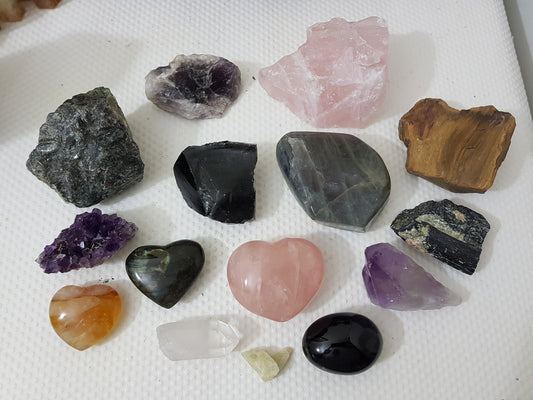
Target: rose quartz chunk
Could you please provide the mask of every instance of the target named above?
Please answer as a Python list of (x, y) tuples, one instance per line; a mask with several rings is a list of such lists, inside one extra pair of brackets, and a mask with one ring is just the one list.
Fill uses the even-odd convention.
[(235, 250), (228, 261), (227, 275), (230, 288), (234, 296), (245, 308), (254, 313), (278, 322), (283, 322), (291, 319), (304, 309), (320, 288), (324, 275), (324, 261), (321, 251), (312, 243), (304, 239), (292, 238), (287, 238), (272, 244), (262, 241), (253, 241), (245, 243)]
[(340, 18), (335, 18), (328, 22), (315, 24), (308, 29), (306, 42), (294, 53), (284, 57), (272, 66), (260, 69), (258, 81), (271, 97), (282, 102), (298, 117), (316, 127), (323, 128), (337, 127), (362, 128), (368, 124), (384, 102), (386, 92), (388, 37), (387, 23), (379, 17), (370, 17), (357, 22), (349, 22)]

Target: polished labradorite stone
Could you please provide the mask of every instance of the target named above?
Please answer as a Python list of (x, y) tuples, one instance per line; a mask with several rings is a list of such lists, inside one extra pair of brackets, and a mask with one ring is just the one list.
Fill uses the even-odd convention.
[(310, 362), (319, 368), (329, 372), (341, 374), (353, 374), (364, 371), (376, 361), (382, 349), (382, 335), (374, 323), (363, 315), (348, 312), (327, 315), (315, 321), (305, 332), (302, 343), (304, 354)]
[(313, 220), (334, 227), (357, 231), (364, 231), (371, 221), (382, 209), (390, 193), (390, 178), (387, 168), (378, 153), (365, 143), (353, 135), (321, 132), (291, 132), (282, 137), (277, 146), (277, 160), (286, 182), (304, 210)]
[(189, 240), (184, 240), (171, 243), (167, 246), (143, 246), (134, 250), (126, 259), (126, 272), (136, 287), (149, 298), (162, 307), (169, 308), (175, 305), (191, 286), (199, 274), (204, 264), (204, 252), (200, 244)]

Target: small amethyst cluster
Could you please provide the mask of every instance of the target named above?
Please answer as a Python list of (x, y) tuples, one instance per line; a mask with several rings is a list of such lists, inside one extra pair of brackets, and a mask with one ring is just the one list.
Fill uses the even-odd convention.
[(119, 217), (115, 214), (104, 214), (96, 208), (91, 212), (87, 212), (77, 215), (73, 224), (62, 231), (52, 244), (46, 246), (44, 250), (36, 260), (44, 270), (45, 273), (67, 272), (76, 269), (93, 267), (101, 264), (126, 244), (137, 232), (137, 226)]

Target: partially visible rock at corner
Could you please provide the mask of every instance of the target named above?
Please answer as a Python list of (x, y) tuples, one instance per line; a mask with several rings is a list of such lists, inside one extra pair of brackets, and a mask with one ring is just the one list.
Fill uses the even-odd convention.
[(144, 165), (140, 157), (139, 149), (132, 137), (126, 120), (110, 89), (100, 87), (83, 94), (79, 94), (66, 101), (54, 112), (49, 114), (46, 121), (40, 128), (38, 145), (31, 153), (26, 164), (28, 169), (37, 177), (59, 193), (64, 200), (72, 203), (79, 207), (87, 207), (120, 193), (143, 179)]
[(427, 253), (461, 271), (470, 275), (474, 273), (479, 261), (484, 239), (490, 228), (488, 221), (480, 214), (466, 207), (455, 204), (448, 199), (440, 201), (428, 201), (420, 204), (413, 209), (406, 209), (397, 216), (391, 225), (394, 232), (409, 244), (421, 251)]
[[(14, 22), (22, 20), (26, 11), (25, 7), (19, 1), (15, 0), (0, 0), (0, 22)], [(56, 7), (61, 0), (32, 0), (38, 8), (45, 9), (51, 9)]]
[(507, 153), (515, 126), (515, 119), (510, 113), (498, 111), (494, 106), (477, 107), (467, 110), (458, 110), (448, 106), (442, 99), (424, 99), (417, 102), (413, 108), (402, 117), (399, 123), (399, 138), (408, 146), (406, 168), (409, 173), (422, 177), (433, 183), (453, 192), (470, 192), (483, 193), (491, 187), (497, 172)]
[(153, 70), (146, 76), (145, 89), (147, 98), (160, 108), (166, 111), (188, 119), (198, 119), (217, 118), (222, 116), (227, 107), (237, 99), (241, 86), (241, 74), (239, 69), (236, 65), (224, 58), (211, 55), (198, 55), (179, 55), (167, 66), (159, 67)]

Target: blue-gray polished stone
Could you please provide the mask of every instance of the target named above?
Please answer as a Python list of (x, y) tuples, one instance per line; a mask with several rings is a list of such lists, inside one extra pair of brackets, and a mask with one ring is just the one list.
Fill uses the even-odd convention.
[(307, 214), (315, 221), (338, 228), (363, 232), (376, 215), (381, 211), (390, 194), (390, 178), (387, 168), (378, 153), (363, 141), (352, 135), (337, 133), (315, 132), (290, 132), (283, 136), (278, 143), (276, 152), (278, 164), (289, 187)]

